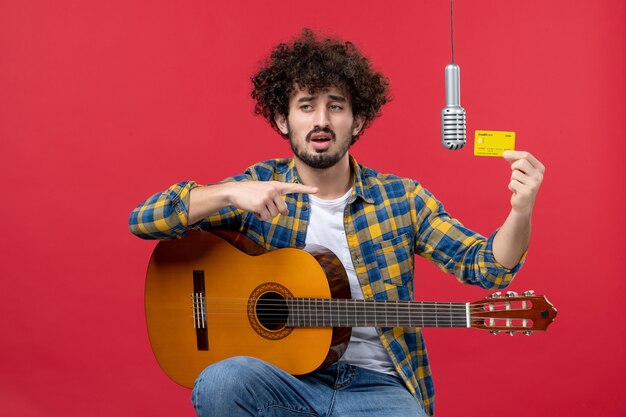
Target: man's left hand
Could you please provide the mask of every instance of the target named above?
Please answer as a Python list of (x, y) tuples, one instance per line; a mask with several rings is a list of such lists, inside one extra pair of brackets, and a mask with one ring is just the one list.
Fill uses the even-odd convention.
[(511, 198), (511, 205), (513, 210), (521, 214), (527, 215), (531, 214), (537, 193), (543, 180), (545, 169), (544, 165), (528, 152), (522, 151), (504, 151), (503, 158), (510, 163), (512, 171), (510, 184), (508, 188), (513, 194)]

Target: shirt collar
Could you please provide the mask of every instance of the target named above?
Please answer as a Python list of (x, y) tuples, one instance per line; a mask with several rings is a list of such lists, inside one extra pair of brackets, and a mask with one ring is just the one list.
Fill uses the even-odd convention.
[(357, 197), (361, 198), (366, 202), (371, 204), (374, 203), (374, 200), (370, 194), (369, 189), (364, 185), (365, 181), (365, 177), (360, 165), (357, 162), (351, 155), (350, 160), (352, 171), (354, 175), (353, 192), (351, 197), (348, 203), (351, 203), (355, 201)]

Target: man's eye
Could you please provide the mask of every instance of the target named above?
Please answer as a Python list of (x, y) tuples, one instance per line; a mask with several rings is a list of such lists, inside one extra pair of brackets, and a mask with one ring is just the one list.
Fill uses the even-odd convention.
[(306, 104), (301, 106), (300, 105), (300, 109), (304, 111), (309, 111), (313, 109), (312, 105)]
[(339, 105), (331, 105), (328, 107), (332, 110), (338, 111), (343, 110), (343, 107)]

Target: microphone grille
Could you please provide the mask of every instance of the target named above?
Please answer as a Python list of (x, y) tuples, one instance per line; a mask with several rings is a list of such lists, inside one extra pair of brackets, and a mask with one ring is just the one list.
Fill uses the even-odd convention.
[(451, 150), (455, 150), (463, 148), (466, 142), (466, 114), (464, 109), (459, 106), (447, 106), (442, 111), (441, 119), (442, 125), (442, 143), (444, 147)]

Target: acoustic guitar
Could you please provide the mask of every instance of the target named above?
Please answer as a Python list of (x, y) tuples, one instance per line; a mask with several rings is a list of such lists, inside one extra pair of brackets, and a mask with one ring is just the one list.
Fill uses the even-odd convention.
[(495, 295), (473, 302), (444, 302), (351, 300), (347, 275), (339, 259), (328, 250), (312, 254), (299, 249), (289, 248), (266, 251), (240, 233), (223, 231), (205, 232), (192, 231), (182, 239), (158, 242), (148, 265), (145, 289), (145, 311), (150, 342), (159, 365), (170, 378), (184, 387), (192, 387), (197, 376), (208, 365), (233, 356), (252, 356), (271, 363), (292, 374), (305, 374), (337, 361), (347, 347), (352, 327), (419, 327), (476, 328), (494, 332), (505, 331), (509, 333), (544, 331), (557, 315), (556, 309), (543, 297), (527, 292), (520, 296), (512, 292), (505, 296)]

